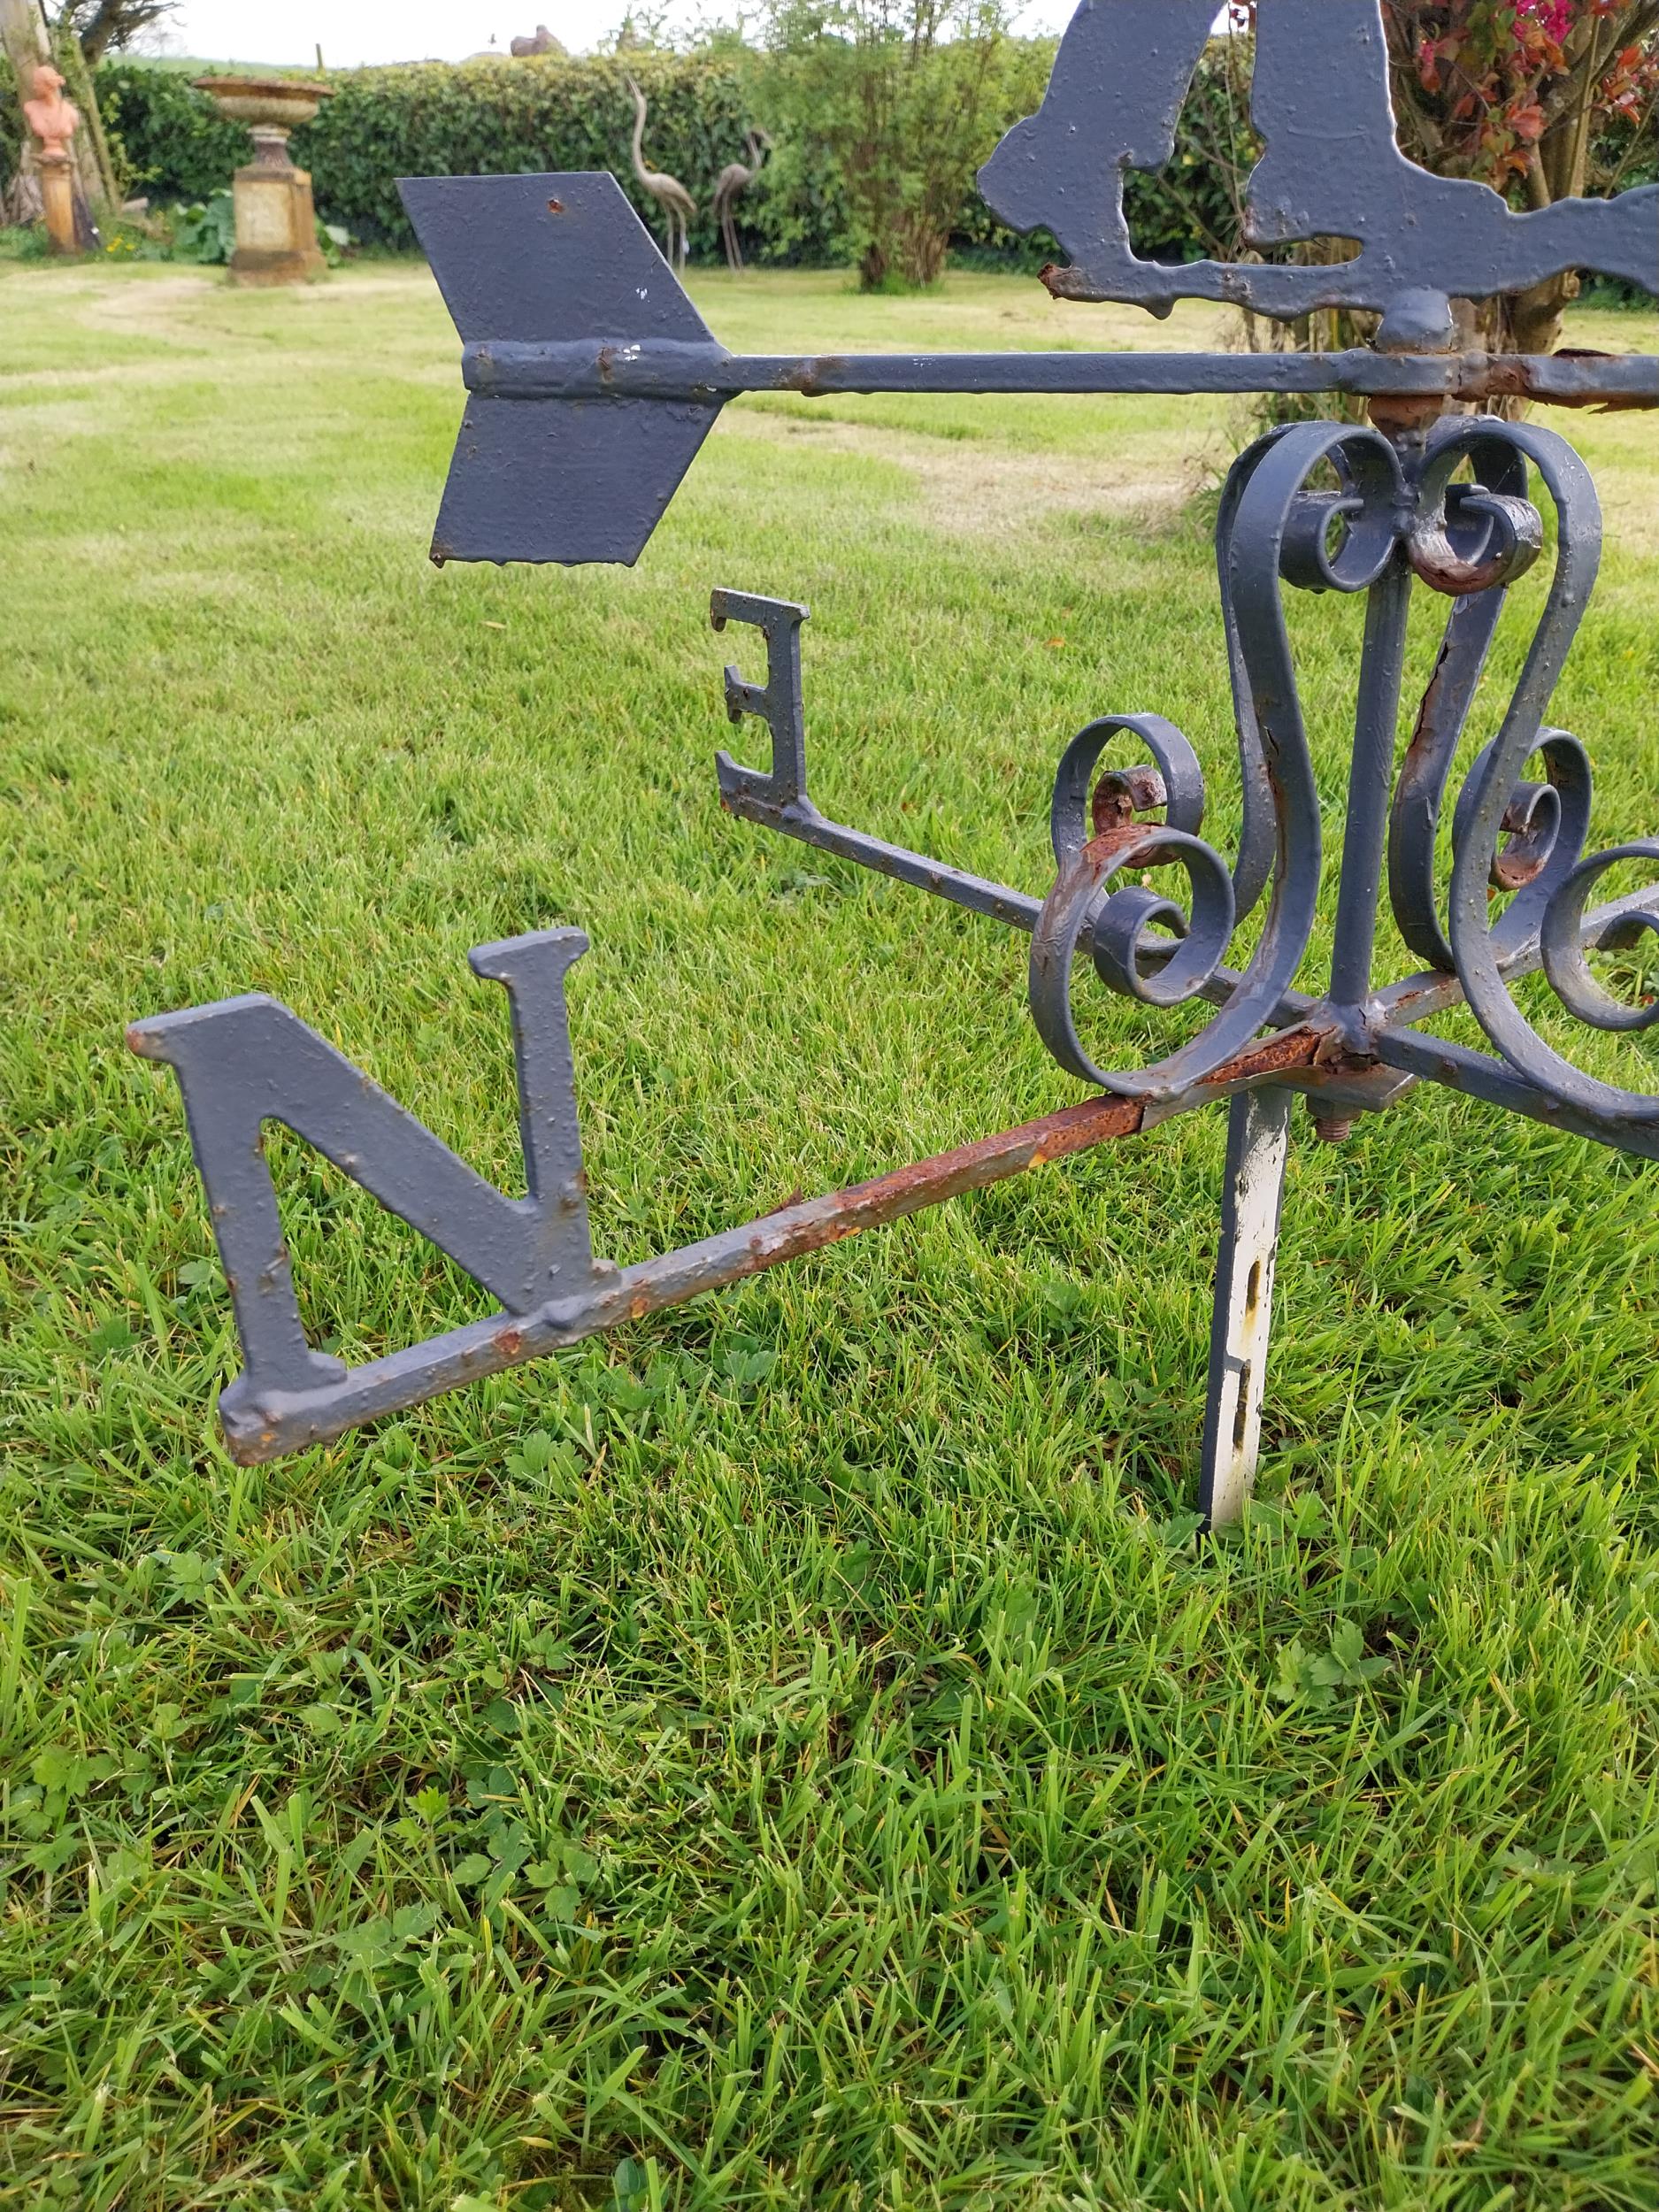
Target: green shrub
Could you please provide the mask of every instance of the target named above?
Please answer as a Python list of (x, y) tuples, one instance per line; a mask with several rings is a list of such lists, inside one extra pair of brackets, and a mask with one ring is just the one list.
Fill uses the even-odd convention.
[[(610, 168), (655, 230), (658, 210), (629, 173), (629, 142), (634, 118), (623, 75), (633, 73), (650, 102), (646, 150), (649, 164), (682, 178), (700, 204), (692, 235), (694, 250), (716, 255), (719, 242), (708, 201), (718, 169), (741, 153), (744, 130), (759, 118), (751, 102), (748, 57), (722, 52), (681, 57), (648, 53), (572, 61), (549, 58), (414, 64), (334, 73), (334, 96), (290, 142), (294, 158), (311, 172), (319, 215), (371, 242), (408, 249), (415, 242), (396, 189), (398, 177)], [(99, 71), (99, 95), (120, 135), (137, 188), (160, 203), (206, 199), (251, 152), (247, 131), (222, 121), (178, 73), (127, 60)]]
[(217, 266), (227, 263), (234, 248), (234, 219), (232, 196), (227, 189), (213, 193), (207, 200), (174, 210), (166, 257), (185, 262)]
[(787, 143), (816, 145), (809, 167), (840, 177), (852, 250), (865, 287), (880, 286), (892, 273), (910, 283), (930, 284), (939, 274), (971, 194), (976, 165), (1022, 110), (1005, 62), (1010, 45), (1004, 0), (774, 0), (770, 21), (773, 54), (765, 81)]
[(233, 170), (251, 158), (251, 140), (246, 128), (222, 119), (183, 73), (124, 58), (102, 64), (95, 74), (96, 96), (107, 132), (120, 143), (128, 190), (162, 204), (203, 204), (228, 185)]
[(4, 187), (17, 172), (21, 133), (21, 115), (12, 92), (9, 68), (0, 62), (0, 189)]

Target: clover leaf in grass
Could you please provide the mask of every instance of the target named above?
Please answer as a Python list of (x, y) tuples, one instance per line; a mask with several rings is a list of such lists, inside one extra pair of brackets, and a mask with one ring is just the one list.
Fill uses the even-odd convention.
[(487, 1847), (495, 1862), (511, 1873), (526, 1864), (534, 1855), (534, 1847), (522, 1823), (512, 1819), (494, 1829), (487, 1838)]
[(35, 1756), (32, 1769), (33, 1779), (47, 1795), (61, 1797), (67, 1801), (85, 1794), (115, 1770), (115, 1761), (107, 1755), (87, 1755), (73, 1746), (53, 1745), (43, 1747)]
[(360, 1967), (371, 1969), (383, 1962), (393, 1952), (395, 1945), (389, 1921), (384, 1916), (380, 1916), (344, 1930), (335, 1939), (336, 1947), (342, 1956)]
[(1279, 1647), (1276, 1658), (1272, 1694), (1281, 1701), (1290, 1705), (1304, 1700), (1316, 1703), (1329, 1703), (1329, 1690), (1321, 1693), (1312, 1676), (1313, 1657), (1298, 1637)]
[(646, 2164), (631, 2156), (624, 2158), (616, 2168), (612, 2178), (612, 2212), (643, 2212), (650, 2195), (650, 2175)]
[(1043, 1280), (1040, 1287), (1041, 1302), (1051, 1326), (1063, 1334), (1079, 1325), (1084, 1318), (1087, 1295), (1082, 1286), (1072, 1277), (1051, 1272)]
[(1202, 1516), (1191, 1510), (1177, 1513), (1156, 1525), (1156, 1533), (1165, 1548), (1173, 1551), (1184, 1551), (1190, 1548), (1194, 1538), (1204, 1525)]
[(1367, 1655), (1363, 1632), (1357, 1623), (1345, 1619), (1334, 1628), (1327, 1653), (1311, 1654), (1297, 1638), (1279, 1649), (1272, 1694), (1285, 1703), (1304, 1702), (1316, 1707), (1330, 1706), (1340, 1692), (1353, 1696), (1392, 1665), (1391, 1655)]
[(556, 1923), (570, 1924), (574, 1922), (581, 1902), (581, 1892), (574, 1886), (567, 1884), (557, 1884), (547, 1888), (541, 1901), (542, 1910), (548, 1918)]
[(757, 1387), (772, 1371), (777, 1362), (777, 1353), (771, 1349), (734, 1348), (722, 1352), (718, 1364), (723, 1386), (741, 1394)]
[(1385, 1672), (1392, 1663), (1390, 1655), (1367, 1655), (1363, 1631), (1356, 1621), (1346, 1620), (1339, 1624), (1333, 1633), (1329, 1654), (1313, 1662), (1312, 1672), (1315, 1682), (1325, 1688), (1356, 1691)]
[(151, 1862), (144, 1851), (128, 1846), (118, 1846), (105, 1855), (99, 1870), (99, 1879), (106, 1893), (114, 1893), (131, 1887), (150, 1871)]
[(176, 1596), (198, 1601), (220, 1573), (220, 1563), (218, 1558), (191, 1550), (175, 1551), (163, 1548), (150, 1554), (149, 1557), (164, 1573)]
[(31, 1845), (25, 1855), (27, 1863), (48, 1875), (55, 1875), (78, 1854), (82, 1847), (80, 1837), (73, 1833), (65, 1833), (43, 1839)]
[(649, 1379), (641, 1381), (624, 1367), (607, 1371), (602, 1381), (603, 1394), (609, 1402), (626, 1414), (641, 1412), (651, 1404), (659, 1392)]
[(1329, 1517), (1324, 1500), (1315, 1492), (1298, 1492), (1277, 1500), (1260, 1499), (1252, 1501), (1246, 1513), (1246, 1525), (1251, 1533), (1289, 1541), (1307, 1541), (1323, 1533)]
[(580, 1471), (577, 1455), (570, 1445), (557, 1441), (546, 1430), (537, 1429), (527, 1434), (506, 1457), (507, 1471), (517, 1480), (550, 1488), (562, 1494), (569, 1494), (580, 1486)]

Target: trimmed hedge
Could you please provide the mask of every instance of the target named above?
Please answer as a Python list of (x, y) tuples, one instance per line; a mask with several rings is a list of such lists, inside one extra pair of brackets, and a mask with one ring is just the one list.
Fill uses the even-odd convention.
[[(630, 173), (633, 106), (624, 79), (632, 73), (649, 100), (645, 150), (649, 163), (682, 179), (699, 204), (689, 238), (694, 258), (718, 261), (721, 248), (710, 203), (714, 180), (726, 162), (742, 158), (745, 129), (800, 108), (777, 77), (788, 60), (726, 45), (683, 57), (647, 51), (594, 58), (490, 58), (457, 65), (431, 62), (330, 73), (334, 96), (291, 141), (295, 159), (311, 172), (319, 214), (368, 243), (410, 250), (415, 242), (395, 188), (398, 176), (611, 169), (655, 234), (661, 237), (660, 212)], [(252, 150), (248, 130), (221, 119), (180, 70), (122, 58), (101, 65), (96, 78), (101, 112), (130, 188), (160, 205), (198, 202), (222, 189)], [(748, 254), (760, 263), (843, 264), (850, 259), (842, 190), (833, 157), (808, 128), (785, 133), (740, 210)], [(1177, 150), (1175, 193), (1153, 178), (1130, 176), (1130, 210), (1141, 250), (1164, 260), (1193, 259), (1208, 249), (1203, 226), (1225, 237), (1233, 221), (1224, 180), (1188, 139)], [(987, 155), (1001, 130), (1038, 105), (1053, 58), (1053, 40), (1008, 41), (998, 61), (999, 97), (987, 128)], [(1055, 254), (1052, 240), (1016, 238), (972, 192), (956, 225), (956, 246), (979, 265), (1033, 266)], [(19, 118), (0, 96), (0, 174)]]
[[(677, 57), (647, 52), (572, 61), (553, 57), (405, 65), (334, 73), (334, 96), (290, 141), (294, 158), (311, 173), (319, 214), (369, 242), (408, 249), (415, 242), (396, 194), (397, 177), (607, 169), (615, 173), (654, 233), (661, 234), (660, 211), (633, 179), (629, 157), (634, 111), (623, 78), (633, 74), (650, 104), (645, 150), (649, 165), (682, 178), (700, 204), (690, 242), (697, 257), (718, 257), (720, 241), (709, 204), (713, 181), (727, 161), (743, 158), (744, 131), (760, 119), (752, 96), (753, 64), (740, 52)], [(234, 167), (250, 157), (249, 133), (221, 120), (180, 73), (127, 60), (104, 65), (97, 77), (100, 104), (122, 145), (134, 186), (159, 203), (198, 199), (225, 186)], [(833, 257), (833, 210), (799, 242), (803, 258)], [(764, 232), (757, 188), (744, 205), (744, 224)]]

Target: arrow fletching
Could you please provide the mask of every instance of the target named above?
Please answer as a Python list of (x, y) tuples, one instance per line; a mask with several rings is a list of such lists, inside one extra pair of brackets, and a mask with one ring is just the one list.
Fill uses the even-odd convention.
[(431, 547), (434, 562), (634, 563), (718, 415), (724, 399), (616, 397), (589, 388), (568, 397), (545, 388), (559, 380), (556, 365), (536, 388), (481, 389), (492, 378), (492, 345), (520, 360), (535, 347), (548, 348), (550, 365), (579, 353), (601, 369), (607, 351), (626, 352), (648, 341), (706, 350), (711, 361), (720, 349), (612, 175), (603, 173), (400, 180), (399, 192), (467, 352), (468, 399)]

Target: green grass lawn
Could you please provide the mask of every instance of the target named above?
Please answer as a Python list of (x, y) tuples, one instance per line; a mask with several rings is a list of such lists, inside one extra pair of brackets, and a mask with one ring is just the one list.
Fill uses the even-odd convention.
[[(559, 922), (590, 931), (571, 1004), (598, 1248), (624, 1262), (1077, 1100), (1027, 1020), (1023, 939), (721, 816), (710, 756), (733, 740), (720, 707), (723, 658), (760, 673), (759, 641), (707, 628), (713, 585), (803, 599), (816, 794), (826, 812), (1040, 891), (1054, 761), (1096, 712), (1156, 710), (1182, 724), (1213, 771), (1217, 842), (1232, 826), (1232, 737), (1203, 495), (1248, 425), (1213, 402), (761, 399), (729, 409), (636, 572), (431, 569), (423, 557), (460, 407), (457, 342), (424, 269), (380, 264), (300, 294), (238, 294), (196, 271), (0, 268), (0, 797), (4, 801), (4, 1755), (0, 2203), (8, 2208), (645, 2207), (1443, 2208), (1659, 2207), (1659, 1308), (1653, 1175), (1609, 1153), (1428, 1090), (1341, 1148), (1294, 1148), (1261, 1502), (1240, 1537), (1200, 1551), (1192, 1517), (1223, 1129), (1216, 1113), (984, 1194), (261, 1471), (228, 1463), (212, 1415), (236, 1350), (173, 1080), (123, 1049), (127, 1019), (250, 989), (278, 994), (493, 1179), (519, 1173), (504, 1002), (465, 969), (470, 945)], [(1651, 417), (1555, 419), (1599, 469), (1610, 524), (1603, 587), (1556, 709), (1598, 756), (1600, 842), (1659, 828), (1659, 447)], [(959, 277), (930, 300), (860, 300), (825, 275), (694, 280), (719, 336), (764, 349), (1170, 342), (1127, 311), (1052, 309), (1034, 283)], [(365, 1358), (488, 1310), (481, 1293), (295, 1142), (273, 1145), (314, 1338)], [(1294, 616), (1331, 828), (1339, 823), (1359, 606), (1303, 600)], [(1090, 1035), (1124, 1065), (1184, 1029), (1102, 998)], [(1654, 319), (1584, 316), (1578, 342), (1653, 346)], [(1495, 673), (1516, 671), (1539, 578), (1523, 587)], [(1590, 1039), (1586, 1064), (1631, 1078), (1636, 1048)], [(1431, 665), (1439, 603), (1417, 611), (1413, 674)]]

